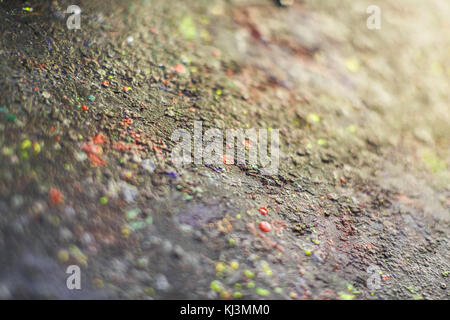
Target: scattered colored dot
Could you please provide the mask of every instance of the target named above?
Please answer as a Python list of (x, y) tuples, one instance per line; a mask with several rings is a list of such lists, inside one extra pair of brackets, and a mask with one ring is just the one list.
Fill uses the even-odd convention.
[(126, 225), (122, 227), (121, 232), (122, 236), (126, 238), (130, 235), (130, 230), (128, 226)]
[(54, 205), (57, 205), (62, 203), (64, 198), (61, 192), (57, 189), (53, 187), (49, 189), (49, 195), (50, 203)]
[(345, 65), (349, 71), (353, 72), (357, 72), (360, 68), (360, 63), (358, 59), (354, 57), (353, 57), (345, 60)]
[(314, 113), (309, 113), (311, 114), (308, 114), (306, 119), (307, 121), (307, 122), (311, 123), (311, 124), (320, 122), (320, 116)]
[(254, 278), (255, 275), (254, 272), (250, 271), (252, 270), (247, 269), (244, 271), (244, 275), (248, 278), (250, 279)]
[(104, 196), (105, 197), (101, 197), (100, 200), (99, 198), (100, 204), (104, 205), (108, 203), (108, 198)]
[(186, 69), (184, 65), (182, 64), (178, 64), (174, 66), (174, 71), (179, 74), (184, 74), (186, 71)]
[(97, 278), (92, 281), (94, 287), (98, 289), (102, 288), (104, 287), (104, 283), (103, 280)]
[(260, 221), (259, 227), (261, 231), (266, 232), (270, 232), (271, 230), (271, 226), (268, 222), (264, 221), (262, 221), (261, 223)]
[(260, 214), (264, 215), (268, 215), (268, 210), (264, 207), (260, 207), (259, 210)]
[(230, 263), (230, 267), (234, 270), (237, 270), (239, 268), (239, 264), (238, 261), (233, 261)]
[(230, 155), (223, 155), (222, 160), (223, 163), (227, 165), (232, 165), (234, 162), (233, 156), (232, 158)]
[(270, 291), (266, 289), (261, 288), (257, 288), (256, 291), (257, 294), (263, 296), (268, 296), (270, 295)]
[(317, 141), (317, 143), (319, 146), (323, 146), (326, 145), (327, 141), (325, 139), (321, 138), (320, 137)]
[(220, 262), (216, 264), (216, 271), (219, 272), (224, 272), (226, 269), (226, 265), (222, 262)]
[(59, 251), (57, 256), (59, 261), (63, 262), (67, 262), (69, 259), (69, 252), (66, 250), (61, 250)]
[(29, 148), (32, 144), (30, 140), (26, 139), (21, 143), (21, 149), (23, 150)]
[(210, 283), (210, 287), (213, 291), (217, 292), (221, 292), (223, 289), (223, 287), (219, 280), (215, 280)]
[(96, 144), (102, 144), (106, 141), (106, 137), (102, 134), (100, 133), (98, 134), (94, 137), (93, 142)]

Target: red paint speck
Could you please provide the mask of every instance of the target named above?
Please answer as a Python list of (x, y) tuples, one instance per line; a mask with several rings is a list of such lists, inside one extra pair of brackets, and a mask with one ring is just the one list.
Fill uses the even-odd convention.
[(266, 232), (270, 232), (271, 230), (271, 226), (268, 222), (264, 221), (262, 221), (261, 223), (260, 221), (259, 227), (261, 231)]
[(49, 198), (50, 204), (55, 205), (61, 204), (63, 202), (64, 198), (61, 192), (57, 189), (53, 187), (51, 187), (49, 191)]
[(268, 210), (264, 207), (260, 207), (259, 210), (260, 214), (264, 215), (268, 215)]

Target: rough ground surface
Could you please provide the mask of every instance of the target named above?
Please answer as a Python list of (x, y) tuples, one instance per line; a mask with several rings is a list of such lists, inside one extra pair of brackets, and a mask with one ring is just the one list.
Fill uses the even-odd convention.
[[(162, 0), (140, 1), (102, 1), (81, 1), (81, 30), (68, 30), (63, 12), (72, 1), (35, 1), (31, 3), (3, 0), (0, 5), (0, 298), (117, 298), (162, 299), (166, 298), (333, 299), (448, 299), (450, 196), (449, 182), (450, 2), (442, 0), (377, 1), (382, 9), (382, 29), (374, 32), (366, 28), (368, 1), (299, 1), (287, 9), (271, 1), (182, 1)], [(203, 121), (203, 128), (280, 128), (281, 152), (279, 175), (262, 176), (259, 167), (229, 165), (215, 166), (193, 165), (178, 169), (171, 164), (172, 133), (177, 127), (193, 131), (193, 120)], [(82, 290), (69, 291), (66, 287), (66, 267), (73, 264), (81, 266)], [(272, 232), (262, 233), (257, 226), (264, 219), (272, 224)], [(367, 280), (380, 279), (380, 289), (369, 290)], [(257, 210), (265, 206), (270, 214), (263, 216)], [(371, 266), (382, 274), (366, 272)]]

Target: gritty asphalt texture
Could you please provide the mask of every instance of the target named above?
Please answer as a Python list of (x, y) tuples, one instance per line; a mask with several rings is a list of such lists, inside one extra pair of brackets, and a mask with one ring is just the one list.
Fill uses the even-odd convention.
[[(177, 1), (173, 0), (78, 2), (82, 10), (80, 31), (67, 29), (65, 10), (71, 1), (6, 1), (0, 1), (0, 298), (101, 299), (449, 299), (450, 245), (450, 213), (450, 111), (449, 102), (450, 5), (445, 0), (380, 2), (383, 20), (381, 31), (366, 29), (368, 1), (298, 1), (286, 8), (273, 1)], [(194, 130), (193, 121), (202, 121), (203, 129), (279, 129), (281, 154), (278, 175), (262, 175), (260, 167), (253, 165), (189, 165), (179, 168), (170, 161), (175, 142), (170, 139), (175, 129)], [(68, 290), (66, 268), (74, 264), (81, 267), (81, 290)], [(268, 221), (272, 231), (265, 233), (259, 229), (260, 221)], [(380, 282), (377, 288), (370, 287), (370, 281)], [(260, 207), (267, 208), (268, 215), (261, 215)]]

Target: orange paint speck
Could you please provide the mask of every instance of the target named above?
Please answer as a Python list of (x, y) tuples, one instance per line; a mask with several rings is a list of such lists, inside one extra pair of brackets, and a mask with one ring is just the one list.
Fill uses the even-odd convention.
[(89, 156), (89, 158), (91, 162), (94, 166), (98, 165), (99, 166), (103, 166), (105, 165), (105, 161), (101, 158), (98, 156), (92, 153), (90, 153)]
[(96, 144), (102, 144), (106, 141), (106, 137), (101, 133), (98, 134), (94, 137), (93, 142)]
[(186, 69), (184, 65), (182, 64), (178, 64), (174, 66), (174, 71), (179, 74), (184, 74), (186, 71)]
[(232, 165), (233, 163), (234, 162), (232, 157), (228, 155), (224, 155), (222, 159), (223, 163), (227, 165)]
[(55, 205), (57, 205), (63, 203), (64, 199), (64, 198), (61, 192), (57, 189), (53, 187), (51, 187), (49, 191), (49, 198), (50, 204)]

